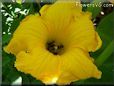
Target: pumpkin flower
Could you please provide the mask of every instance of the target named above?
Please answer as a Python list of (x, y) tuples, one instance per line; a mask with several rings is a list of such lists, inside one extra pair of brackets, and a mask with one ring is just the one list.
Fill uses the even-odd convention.
[(44, 5), (39, 12), (40, 12), (40, 16), (39, 14), (31, 15), (27, 16), (20, 24), (14, 33), (12, 38), (8, 45), (3, 49), (8, 53), (14, 54), (16, 56), (15, 67), (16, 67), (18, 71), (24, 72), (26, 74), (31, 74), (32, 76), (46, 84), (57, 84), (61, 85), (65, 84), (69, 84), (72, 82), (89, 78), (93, 77), (94, 78), (100, 79), (101, 75), (101, 73), (98, 69), (94, 63), (94, 61), (91, 56), (90, 58), (89, 52), (93, 52), (99, 49), (102, 43), (102, 42), (98, 34), (95, 30), (94, 26), (91, 20), (91, 13), (82, 11), (82, 7), (78, 6), (76, 6), (76, 1), (74, 0), (72, 2), (69, 0), (65, 1), (59, 0), (54, 3), (55, 4), (49, 5)]

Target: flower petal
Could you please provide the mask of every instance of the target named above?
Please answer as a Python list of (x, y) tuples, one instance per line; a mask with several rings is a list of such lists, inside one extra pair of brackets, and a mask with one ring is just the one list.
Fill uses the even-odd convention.
[[(50, 5), (45, 5), (41, 8), (39, 12), (40, 12), (42, 16), (48, 15), (47, 16), (48, 17), (50, 16), (48, 14), (51, 12), (52, 13), (56, 15), (58, 15), (56, 14), (55, 13), (56, 10), (58, 14), (60, 15), (59, 13), (61, 13), (61, 11), (60, 10), (64, 11), (64, 8), (66, 11), (66, 7), (68, 9), (76, 8), (74, 9), (80, 11), (82, 10), (82, 7), (80, 5), (80, 0), (66, 0), (68, 1), (62, 0), (57, 0), (54, 4)], [(56, 16), (53, 15), (55, 19)], [(49, 13), (47, 13), (48, 11)], [(52, 15), (52, 14), (51, 13), (51, 15)], [(60, 11), (60, 12), (59, 12), (59, 11)]]
[(52, 5), (45, 5), (41, 8), (40, 13), (41, 13), (41, 17), (45, 20), (47, 26), (53, 34), (57, 34), (59, 33), (61, 29), (63, 29), (67, 28), (67, 27), (70, 23), (72, 21), (74, 12), (78, 13), (75, 15), (79, 15), (82, 9), (81, 7), (77, 6), (76, 5), (76, 1), (80, 2), (78, 1), (80, 0), (66, 0), (68, 1), (63, 0), (59, 0), (57, 1)]
[(39, 15), (35, 14), (37, 15), (31, 15), (27, 17), (21, 22), (19, 26), (14, 33), (12, 38), (8, 45), (8, 46), (5, 47), (4, 50), (9, 53), (15, 54), (15, 55), (19, 53), (21, 50), (30, 51), (36, 46), (38, 46), (45, 43), (47, 38), (47, 29), (43, 23), (43, 22)]
[[(64, 42), (69, 43), (70, 48), (73, 47), (80, 47), (88, 51), (96, 51), (98, 46), (99, 47), (100, 47), (102, 43), (100, 37), (99, 38), (98, 33), (96, 36), (96, 32), (93, 24), (91, 20), (90, 21), (90, 17), (89, 15), (91, 14), (86, 13), (82, 13), (80, 17), (76, 18), (78, 17), (75, 17), (75, 21), (73, 22), (72, 23), (69, 28), (64, 31), (64, 34), (67, 34), (65, 35), (66, 37), (66, 41), (63, 42), (66, 43)], [(66, 46), (68, 46), (67, 44)]]
[(35, 48), (31, 53), (26, 53), (23, 51), (18, 54), (17, 57), (15, 64), (15, 66), (18, 70), (28, 74), (30, 74), (37, 79), (41, 80), (42, 81), (46, 84), (51, 84), (55, 83), (57, 78), (59, 74), (59, 69), (60, 71), (59, 66), (60, 59), (59, 57), (55, 57), (54, 55), (50, 53), (45, 49), (39, 47)]
[(92, 77), (98, 78), (98, 80), (101, 76), (101, 73), (89, 58), (91, 57), (88, 58), (87, 52), (86, 52), (79, 48), (75, 48), (75, 49), (70, 50), (64, 54), (61, 58), (62, 63), (61, 67), (62, 65), (62, 72), (57, 82), (59, 84), (68, 84), (74, 81), (80, 80)]

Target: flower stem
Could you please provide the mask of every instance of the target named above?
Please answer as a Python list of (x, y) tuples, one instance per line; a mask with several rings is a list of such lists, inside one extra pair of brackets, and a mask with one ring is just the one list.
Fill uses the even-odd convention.
[(101, 66), (109, 57), (113, 52), (114, 50), (114, 40), (111, 42), (110, 43), (106, 48), (96, 60), (96, 64), (97, 66)]

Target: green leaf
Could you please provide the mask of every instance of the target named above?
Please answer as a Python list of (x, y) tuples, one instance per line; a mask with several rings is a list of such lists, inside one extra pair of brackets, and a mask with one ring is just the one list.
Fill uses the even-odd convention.
[(21, 7), (22, 10), (27, 9), (29, 9), (29, 14), (27, 15), (31, 14), (34, 14), (39, 12), (40, 8), (41, 8), (40, 3), (33, 2), (29, 3), (26, 2), (22, 4), (22, 9)]
[(13, 82), (20, 76), (17, 70), (13, 67), (11, 67), (7, 65), (8, 66), (4, 67), (2, 77), (2, 84), (3, 84), (7, 83), (12, 84), (12, 82)]
[(2, 58), (3, 58), (3, 62), (2, 65), (3, 63), (2, 67), (3, 71), (2, 69), (2, 84), (8, 84), (6, 83), (10, 84), (14, 81), (20, 76), (18, 71), (17, 70), (14, 66), (15, 58), (13, 55), (9, 54), (8, 54), (3, 51)]
[(5, 45), (9, 42), (12, 36), (12, 35), (5, 34), (3, 35), (2, 36), (2, 44)]
[(2, 32), (7, 32), (8, 28), (8, 25), (6, 25), (6, 18), (2, 13)]
[(27, 75), (23, 73), (20, 73), (20, 74), (22, 78), (22, 85), (26, 85), (29, 84), (30, 86), (30, 81)]
[(94, 18), (100, 13), (101, 9), (100, 7), (88, 7), (87, 10), (88, 11), (92, 13), (92, 18)]
[[(103, 0), (93, 0), (93, 2), (89, 4), (91, 5), (87, 7), (87, 11), (91, 12), (92, 14), (92, 18), (95, 18), (98, 14), (99, 16), (100, 10), (101, 12), (101, 7), (102, 5), (101, 4), (100, 2)], [(100, 7), (99, 5), (100, 5), (101, 5)], [(93, 7), (93, 5), (94, 5), (94, 6)]]
[(30, 75), (28, 74), (20, 73), (22, 78), (22, 85), (28, 85), (26, 84), (33, 85), (42, 85), (44, 84), (40, 81), (36, 79)]
[(97, 66), (101, 66), (110, 56), (114, 51), (113, 52), (114, 48), (114, 41), (112, 41), (101, 54), (99, 57), (98, 56), (95, 62)]
[(114, 27), (114, 23), (113, 25), (114, 19), (113, 21), (114, 17), (113, 14), (114, 16), (114, 12), (113, 12), (103, 18), (100, 22), (97, 28), (96, 29), (96, 30), (98, 33), (102, 41), (102, 45), (100, 49), (97, 51), (93, 53), (90, 53), (93, 58), (94, 56), (95, 60), (104, 50), (112, 41), (113, 39), (113, 35), (114, 31), (113, 33)]
[(15, 18), (11, 26), (11, 33), (14, 34), (12, 33), (16, 30), (24, 16), (25, 15), (20, 15), (20, 17), (19, 18)]
[(32, 3), (30, 6), (29, 10), (29, 14), (33, 14), (38, 13), (41, 7), (39, 3)]
[(96, 30), (100, 36), (102, 41), (102, 47), (95, 53), (97, 54), (98, 52), (98, 54), (103, 52), (106, 47), (107, 47), (110, 42), (112, 42), (113, 39), (114, 41), (113, 36), (114, 31), (113, 33), (114, 27), (114, 23), (113, 25), (114, 19), (113, 21), (114, 17), (113, 14), (114, 16), (114, 12), (113, 12), (103, 18), (99, 24)]
[(97, 32), (101, 35), (102, 38), (106, 38), (104, 39), (110, 42), (113, 38), (113, 34), (114, 24), (114, 12), (111, 13), (102, 19), (97, 28)]
[(8, 54), (6, 54), (3, 50), (3, 54), (1, 55), (3, 55), (2, 60), (2, 67), (7, 66), (7, 64), (9, 64), (11, 60)]

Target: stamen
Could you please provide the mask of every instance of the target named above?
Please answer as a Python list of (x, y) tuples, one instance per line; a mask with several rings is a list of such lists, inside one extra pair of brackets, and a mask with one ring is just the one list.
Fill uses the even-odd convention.
[(64, 46), (61, 44), (56, 43), (55, 41), (50, 41), (52, 42), (48, 42), (46, 46), (47, 50), (54, 54), (55, 55), (60, 55), (63, 50)]

